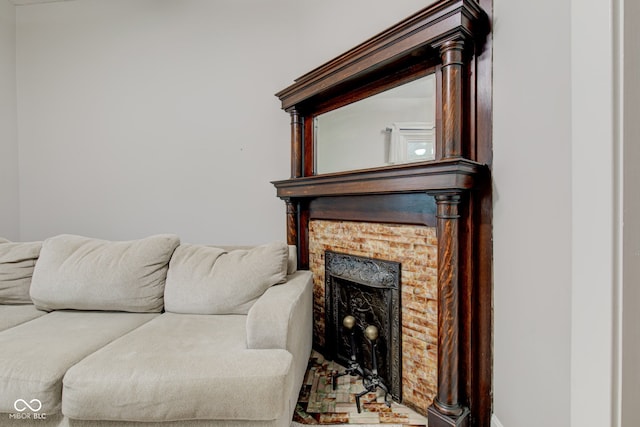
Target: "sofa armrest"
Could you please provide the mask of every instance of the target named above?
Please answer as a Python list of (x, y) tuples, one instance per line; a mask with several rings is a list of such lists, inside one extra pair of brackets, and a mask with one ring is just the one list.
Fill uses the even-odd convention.
[(308, 271), (298, 271), (288, 277), (287, 282), (270, 287), (256, 302), (248, 312), (247, 323), (247, 344), (249, 349), (285, 349), (291, 352), (294, 356), (300, 352), (310, 353), (311, 347), (313, 322), (312, 305), (312, 274)]

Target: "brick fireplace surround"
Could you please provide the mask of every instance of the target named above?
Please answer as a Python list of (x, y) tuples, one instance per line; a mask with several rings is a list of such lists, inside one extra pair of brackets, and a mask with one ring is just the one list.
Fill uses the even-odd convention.
[(435, 227), (343, 221), (311, 220), (309, 227), (309, 268), (314, 274), (314, 344), (319, 348), (324, 347), (325, 327), (324, 319), (325, 279), (324, 254), (326, 250), (397, 262), (401, 263), (401, 286), (402, 384), (403, 403), (425, 415), (435, 396), (437, 385), (437, 242)]

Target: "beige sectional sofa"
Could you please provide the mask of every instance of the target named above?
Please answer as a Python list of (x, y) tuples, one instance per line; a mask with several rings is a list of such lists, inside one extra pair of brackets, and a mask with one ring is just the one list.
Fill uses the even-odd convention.
[(308, 271), (296, 271), (295, 250), (280, 242), (249, 248), (221, 248), (180, 243), (176, 235), (160, 235), (128, 242), (113, 242), (63, 234), (41, 242), (15, 243), (0, 239), (0, 426), (289, 426), (311, 349), (312, 311), (311, 276)]

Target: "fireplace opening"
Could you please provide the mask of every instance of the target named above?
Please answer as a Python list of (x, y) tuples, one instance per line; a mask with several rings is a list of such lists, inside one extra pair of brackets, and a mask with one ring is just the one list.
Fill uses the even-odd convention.
[[(388, 390), (392, 399), (398, 402), (402, 402), (402, 360), (401, 346), (400, 263), (339, 253), (325, 250), (325, 356), (345, 366), (349, 366), (353, 353), (364, 370), (370, 373), (374, 365), (374, 356), (371, 352), (374, 348), (377, 373)], [(365, 336), (365, 329), (371, 326), (377, 327), (377, 337), (375, 347)], [(343, 325), (346, 316), (353, 316), (356, 324), (350, 330)], [(357, 347), (352, 349), (352, 343)]]

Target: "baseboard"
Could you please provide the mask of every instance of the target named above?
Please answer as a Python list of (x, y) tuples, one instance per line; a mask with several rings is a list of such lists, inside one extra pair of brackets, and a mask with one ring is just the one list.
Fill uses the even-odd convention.
[(492, 414), (491, 421), (491, 427), (504, 427), (498, 419), (496, 415), (494, 414)]

